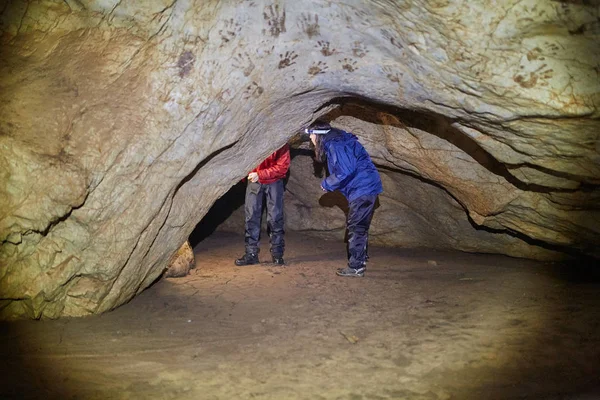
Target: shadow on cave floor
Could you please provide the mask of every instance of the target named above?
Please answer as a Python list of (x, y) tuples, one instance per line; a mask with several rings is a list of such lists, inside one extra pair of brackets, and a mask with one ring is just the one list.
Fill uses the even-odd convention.
[[(0, 324), (0, 399), (378, 399), (600, 399), (600, 312), (599, 283), (572, 278), (561, 267), (501, 256), (420, 250), (372, 248), (368, 274), (362, 279), (335, 277), (334, 270), (345, 263), (345, 244), (296, 234), (287, 235), (287, 268), (262, 265), (238, 268), (232, 264), (244, 237), (217, 232), (196, 245), (197, 267), (187, 278), (163, 279), (124, 306), (101, 316), (51, 321), (24, 321)], [(266, 262), (268, 250), (260, 254)]]

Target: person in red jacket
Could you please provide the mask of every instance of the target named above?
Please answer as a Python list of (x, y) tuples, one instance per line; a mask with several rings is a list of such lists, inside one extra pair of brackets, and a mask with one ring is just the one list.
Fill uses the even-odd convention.
[(265, 196), (267, 203), (267, 223), (270, 241), (272, 260), (274, 264), (284, 265), (284, 224), (283, 205), (284, 181), (290, 165), (290, 153), (289, 148), (287, 144), (268, 157), (253, 170), (249, 173), (245, 201), (245, 254), (234, 262), (238, 266), (251, 265), (259, 263), (258, 255), (260, 238), (263, 203)]

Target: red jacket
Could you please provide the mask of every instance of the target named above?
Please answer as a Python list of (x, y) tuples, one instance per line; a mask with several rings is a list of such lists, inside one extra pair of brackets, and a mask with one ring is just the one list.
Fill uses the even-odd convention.
[(257, 172), (259, 179), (259, 183), (264, 184), (269, 184), (285, 177), (289, 168), (290, 162), (290, 156), (289, 145), (286, 144), (268, 157), (251, 172)]

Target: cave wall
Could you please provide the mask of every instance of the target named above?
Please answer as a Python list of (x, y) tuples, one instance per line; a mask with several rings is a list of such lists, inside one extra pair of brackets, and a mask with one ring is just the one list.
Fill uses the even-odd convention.
[[(511, 169), (487, 153), (479, 143), (462, 134), (453, 121), (438, 114), (389, 110), (379, 111), (371, 105), (346, 104), (331, 115), (341, 128), (357, 133), (363, 140), (373, 159), (378, 165), (400, 171), (422, 179), (441, 188), (463, 207), (473, 225), (493, 231), (509, 233), (530, 243), (551, 245), (545, 247), (565, 250), (576, 249), (584, 253), (597, 254), (595, 243), (599, 243), (598, 229), (593, 226), (598, 222), (599, 215), (594, 204), (599, 204), (598, 190), (581, 187), (582, 183), (559, 176), (547, 178), (539, 174), (534, 181), (517, 179), (515, 172), (516, 167)], [(538, 253), (545, 253), (541, 249), (526, 251), (522, 245), (520, 250), (504, 250), (499, 242), (496, 252), (529, 257)], [(458, 242), (453, 248), (462, 250), (477, 248), (472, 245), (464, 246)], [(457, 229), (456, 236), (467, 236), (467, 229)], [(483, 252), (491, 248), (482, 243)], [(408, 186), (403, 190), (412, 190)]]
[[(101, 313), (126, 302), (154, 281), (213, 203), (255, 165), (325, 110), (321, 106), (338, 97), (359, 97), (423, 115), (435, 115), (470, 140), (526, 187), (518, 194), (508, 185), (510, 201), (475, 195), (475, 189), (459, 187), (470, 179), (454, 180), (457, 186), (444, 188), (466, 207), (474, 223), (498, 230), (507, 230), (597, 255), (598, 232), (597, 187), (600, 177), (598, 133), (599, 67), (598, 7), (592, 2), (549, 2), (431, 1), (407, 2), (385, 1), (227, 1), (17, 0), (0, 3), (0, 317), (5, 318), (51, 318)], [(401, 170), (410, 170), (399, 155), (388, 162)], [(405, 131), (390, 129), (382, 133), (389, 142)], [(551, 189), (544, 197), (526, 190), (527, 186)], [(387, 153), (374, 147), (374, 158)], [(493, 187), (504, 186), (501, 175)]]

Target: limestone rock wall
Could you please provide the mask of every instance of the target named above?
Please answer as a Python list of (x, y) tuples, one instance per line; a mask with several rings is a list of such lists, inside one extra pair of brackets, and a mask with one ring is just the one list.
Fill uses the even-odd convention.
[(195, 258), (194, 253), (189, 241), (186, 241), (177, 251), (171, 258), (166, 269), (162, 276), (167, 278), (172, 277), (174, 278), (187, 276), (190, 270), (195, 268)]
[[(578, 184), (559, 176), (552, 180), (538, 179), (534, 182), (516, 179), (514, 172), (492, 157), (475, 141), (462, 135), (453, 122), (440, 115), (402, 112), (393, 114), (368, 107), (363, 107), (350, 104), (341, 108), (336, 114), (340, 114), (335, 121), (340, 127), (359, 134), (373, 159), (378, 165), (408, 173), (441, 187), (466, 210), (474, 224), (500, 231), (516, 232), (523, 236), (563, 248), (577, 249), (585, 253), (598, 254), (594, 244), (600, 242), (597, 228), (593, 227), (600, 215), (594, 205), (598, 203), (600, 192), (596, 189), (578, 188), (564, 188), (568, 184)], [(519, 251), (510, 251), (506, 254), (519, 255)], [(403, 190), (410, 191), (412, 187), (406, 186)], [(504, 252), (498, 245), (497, 252)], [(521, 256), (529, 253), (521, 251)]]
[[(383, 246), (410, 247), (423, 247), (435, 249), (455, 249), (467, 251), (508, 254), (514, 256), (541, 259), (553, 259), (560, 256), (557, 252), (531, 245), (520, 239), (505, 233), (499, 233), (475, 229), (464, 209), (450, 194), (437, 186), (404, 173), (381, 169), (380, 173), (385, 190), (379, 197), (379, 205), (374, 213), (369, 239), (371, 244)], [(301, 156), (294, 159), (293, 168), (286, 195), (286, 226), (289, 231), (298, 231), (329, 238), (335, 238), (341, 241), (345, 239), (345, 222), (347, 210), (347, 203), (342, 195), (335, 193), (323, 194), (319, 187), (320, 179), (311, 175), (312, 170), (311, 159)], [(232, 217), (238, 225), (243, 224), (243, 210), (239, 210)], [(232, 229), (233, 222), (227, 222), (223, 228)]]
[[(17, 0), (0, 3), (0, 313), (3, 318), (51, 318), (104, 312), (126, 302), (153, 282), (213, 202), (256, 164), (327, 108), (322, 107), (334, 98), (357, 96), (421, 115), (435, 115), (510, 173), (476, 178), (445, 177), (438, 183), (468, 210), (474, 223), (596, 253), (598, 235), (597, 188), (600, 178), (598, 133), (599, 71), (598, 8), (593, 2), (483, 1), (302, 1), (272, 0), (204, 1), (154, 0), (134, 2), (115, 0)], [(401, 170), (416, 170), (402, 160), (401, 142), (386, 150), (373, 144), (375, 158), (398, 152), (388, 163)], [(396, 122), (374, 134), (393, 143), (408, 134)], [(456, 150), (445, 162), (449, 168), (464, 156)], [(479, 195), (474, 185), (490, 184), (491, 195)], [(433, 175), (427, 168), (417, 175)], [(548, 192), (528, 190), (539, 186)]]

